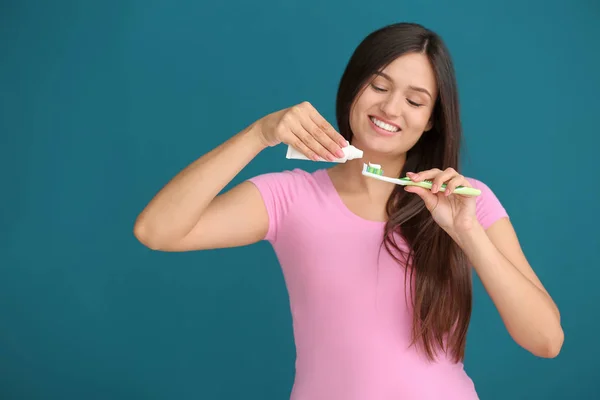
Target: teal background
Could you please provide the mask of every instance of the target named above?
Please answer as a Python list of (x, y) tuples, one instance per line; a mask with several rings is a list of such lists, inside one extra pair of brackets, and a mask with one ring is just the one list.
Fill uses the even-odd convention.
[[(531, 263), (561, 309), (566, 338), (562, 353), (554, 360), (537, 359), (512, 341), (479, 280), (475, 280), (475, 307), (468, 341), (466, 367), (483, 399), (600, 399), (599, 348), (597, 344), (600, 266), (597, 169), (600, 53), (600, 6), (594, 1), (413, 2), (405, 1), (264, 1), (258, 2), (130, 1), (112, 2), (51, 2), (3, 1), (0, 6), (0, 165), (2, 172), (0, 264), (0, 399), (286, 399), (293, 381), (294, 349), (286, 290), (276, 259), (267, 243), (234, 249), (176, 254), (153, 252), (140, 245), (132, 235), (134, 219), (152, 196), (180, 169), (263, 115), (308, 99), (333, 123), (337, 82), (353, 49), (371, 30), (402, 20), (420, 22), (442, 34), (452, 52), (457, 69), (466, 138), (465, 172), (490, 184), (509, 212)], [(261, 153), (232, 183), (260, 173), (299, 167), (313, 170), (321, 165), (284, 159), (285, 149), (279, 146)]]

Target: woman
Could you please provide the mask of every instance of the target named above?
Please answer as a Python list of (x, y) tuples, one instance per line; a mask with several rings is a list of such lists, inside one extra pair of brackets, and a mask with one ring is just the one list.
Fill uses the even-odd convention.
[[(403, 23), (388, 26), (369, 35), (356, 49), (340, 82), (336, 110), (339, 133), (307, 102), (267, 115), (188, 166), (168, 183), (139, 215), (134, 234), (145, 246), (162, 251), (185, 251), (247, 245), (264, 239), (271, 242), (281, 264), (290, 297), (297, 353), (296, 376), (291, 399), (477, 399), (474, 385), (463, 369), (465, 342), (471, 310), (471, 266), (476, 270), (514, 341), (538, 357), (556, 357), (563, 342), (559, 311), (526, 260), (504, 208), (487, 185), (457, 173), (461, 132), (456, 83), (452, 62), (444, 43), (436, 34), (419, 25)], [(339, 158), (347, 140), (364, 152), (364, 157), (312, 173), (296, 170), (259, 175), (218, 196), (219, 192), (263, 149), (283, 143), (292, 146), (314, 160)], [(434, 181), (431, 191), (418, 187), (402, 187), (361, 176), (363, 162), (379, 163), (387, 175)], [(458, 185), (478, 187), (483, 193), (477, 198), (452, 193)], [(446, 191), (438, 191), (443, 182), (447, 184)]]

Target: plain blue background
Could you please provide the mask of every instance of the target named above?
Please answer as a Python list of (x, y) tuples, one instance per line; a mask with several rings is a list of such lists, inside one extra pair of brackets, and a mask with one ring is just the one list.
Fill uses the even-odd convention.
[[(355, 46), (372, 30), (396, 21), (417, 21), (441, 33), (453, 54), (457, 70), (466, 139), (465, 172), (490, 184), (508, 210), (532, 265), (560, 307), (566, 338), (562, 353), (554, 360), (537, 359), (512, 341), (479, 281), (475, 279), (475, 302), (465, 365), (483, 399), (600, 399), (597, 284), (600, 273), (597, 167), (600, 72), (600, 6), (592, 0), (562, 2), (532, 1), (307, 1), (215, 2), (129, 1), (111, 2), (50, 2), (2, 1), (0, 8), (0, 115), (2, 188), (0, 232), (0, 398), (5, 399), (286, 399), (293, 381), (294, 349), (286, 289), (276, 259), (266, 242), (238, 249), (176, 254), (155, 253), (141, 246), (131, 234), (135, 217), (161, 186), (186, 165), (265, 114), (308, 99), (333, 123), (335, 94), (342, 71)], [(312, 170), (323, 165), (286, 160), (283, 146), (262, 152), (233, 183), (260, 173), (299, 167)]]

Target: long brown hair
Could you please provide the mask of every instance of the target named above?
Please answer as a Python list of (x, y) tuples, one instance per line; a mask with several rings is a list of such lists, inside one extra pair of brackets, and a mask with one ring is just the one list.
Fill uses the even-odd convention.
[[(388, 221), (385, 227), (383, 243), (387, 251), (402, 265), (406, 265), (405, 274), (410, 285), (413, 319), (412, 334), (413, 344), (420, 343), (429, 359), (434, 359), (439, 349), (447, 352), (456, 361), (463, 360), (472, 306), (472, 294), (470, 266), (463, 252), (449, 235), (436, 224), (420, 197), (408, 194), (397, 185), (387, 202)], [(448, 50), (439, 36), (421, 25), (412, 23), (399, 23), (384, 27), (368, 35), (355, 50), (340, 81), (336, 105), (336, 116), (340, 133), (351, 142), (353, 134), (348, 121), (352, 105), (360, 91), (376, 72), (384, 68), (395, 59), (404, 54), (414, 52), (425, 54), (431, 63), (436, 79), (439, 93), (432, 115), (432, 129), (422, 135), (420, 139), (408, 152), (401, 176), (405, 176), (406, 172), (416, 172), (433, 168), (444, 169), (450, 167), (459, 170), (459, 154), (462, 132), (459, 111), (459, 104), (454, 67)], [(403, 251), (396, 241), (398, 235), (408, 244), (409, 252)]]

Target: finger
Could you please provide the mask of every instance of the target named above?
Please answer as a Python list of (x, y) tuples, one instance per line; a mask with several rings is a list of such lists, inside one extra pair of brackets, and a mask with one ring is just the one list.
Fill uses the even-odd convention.
[(405, 191), (411, 193), (418, 195), (424, 202), (427, 209), (431, 212), (435, 209), (439, 200), (437, 195), (432, 193), (428, 190), (420, 187), (414, 186), (405, 186)]
[(431, 192), (437, 193), (444, 183), (444, 182), (448, 181), (458, 174), (454, 169), (450, 168), (443, 171), (439, 169), (435, 168), (433, 169), (427, 170), (417, 173), (406, 173), (413, 181), (419, 181), (428, 180), (432, 182)]
[(320, 158), (326, 160), (332, 161), (337, 157), (333, 155), (314, 138), (311, 133), (306, 130), (300, 123), (298, 123), (291, 127), (292, 133), (301, 140), (301, 142)]
[(425, 180), (431, 180), (440, 173), (443, 172), (439, 169), (435, 168), (433, 169), (421, 171), (417, 173), (413, 172), (407, 172), (407, 176), (409, 176), (413, 181), (417, 182)]
[(449, 168), (441, 172), (433, 178), (432, 182), (433, 182), (431, 190), (433, 193), (437, 193), (444, 183), (445, 183), (449, 181), (460, 174), (454, 170), (455, 169)]
[(344, 153), (340, 145), (335, 142), (326, 132), (309, 117), (301, 120), (302, 127), (308, 132), (335, 158), (339, 158), (344, 157)]
[(314, 161), (319, 161), (320, 157), (313, 151), (307, 146), (306, 146), (300, 138), (294, 135), (294, 139), (290, 140), (289, 139), (289, 144), (294, 148), (299, 151), (303, 154), (310, 159)]
[(323, 132), (334, 142), (341, 147), (347, 147), (348, 144), (345, 138), (333, 128), (333, 127), (315, 108), (309, 114), (311, 121)]
[(460, 186), (466, 186), (471, 187), (470, 183), (469, 183), (465, 177), (461, 175), (457, 175), (448, 182), (446, 186), (445, 192), (445, 196), (449, 196), (452, 192), (453, 193), (456, 188)]

